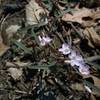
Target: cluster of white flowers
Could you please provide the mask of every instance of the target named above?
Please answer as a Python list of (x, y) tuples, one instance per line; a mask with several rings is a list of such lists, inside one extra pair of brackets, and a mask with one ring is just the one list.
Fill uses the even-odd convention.
[[(68, 56), (70, 59), (69, 64), (70, 62), (71, 66), (76, 66), (74, 65), (78, 66), (78, 69), (80, 73), (86, 75), (90, 74), (90, 72), (88, 67), (85, 63), (84, 60), (80, 54), (79, 54), (75, 51), (71, 50), (70, 46), (69, 45), (64, 43), (63, 45), (62, 43), (62, 48), (59, 49), (60, 52), (64, 55), (68, 55)], [(65, 62), (66, 62), (66, 61), (65, 60)]]
[[(63, 43), (61, 49), (60, 47), (58, 51), (62, 53), (64, 55), (68, 55), (68, 56), (70, 59), (69, 64), (70, 62), (71, 66), (76, 66), (74, 65), (78, 66), (78, 69), (80, 73), (86, 75), (90, 74), (89, 68), (88, 67), (85, 63), (83, 57), (75, 51), (71, 50), (70, 46), (68, 44), (64, 43), (64, 45)], [(39, 36), (38, 35), (39, 42), (40, 40), (40, 45), (43, 46), (44, 46), (50, 43), (52, 40), (50, 37), (46, 36), (41, 36), (43, 37)], [(65, 62), (66, 62), (66, 61), (65, 60)]]

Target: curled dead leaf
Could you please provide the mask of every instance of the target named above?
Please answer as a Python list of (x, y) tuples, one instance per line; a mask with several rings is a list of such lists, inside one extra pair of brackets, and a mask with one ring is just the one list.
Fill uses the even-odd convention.
[(100, 49), (100, 37), (95, 31), (92, 27), (90, 28), (86, 28), (83, 33), (84, 33), (85, 37), (88, 39), (90, 44)]

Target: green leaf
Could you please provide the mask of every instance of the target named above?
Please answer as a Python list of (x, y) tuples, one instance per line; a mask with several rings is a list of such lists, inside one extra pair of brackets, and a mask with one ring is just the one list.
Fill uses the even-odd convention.
[(95, 68), (99, 70), (100, 70), (100, 65), (93, 62), (86, 62), (93, 67), (95, 70)]
[(40, 69), (49, 70), (51, 66), (52, 67), (57, 63), (53, 62), (52, 63), (44, 64), (40, 65), (40, 64), (37, 65), (33, 64), (29, 65), (28, 68), (33, 69)]
[(62, 16), (60, 11), (57, 9), (54, 10), (54, 15), (57, 17), (61, 16), (60, 17)]
[(52, 9), (53, 5), (51, 1), (52, 0), (43, 0), (43, 1), (45, 5), (48, 9), (50, 12)]
[(85, 59), (85, 62), (90, 65), (95, 69), (95, 68), (99, 70), (100, 70), (100, 65), (96, 62), (99, 62), (100, 60), (100, 56), (99, 55), (97, 56), (89, 57)]
[(26, 53), (31, 54), (32, 52), (32, 50), (28, 48), (23, 44), (22, 43), (17, 41), (18, 40), (12, 39), (12, 41), (11, 39), (12, 43), (14, 43), (17, 47), (21, 49)]
[(39, 41), (38, 41), (36, 33), (34, 31), (34, 26), (31, 30), (31, 34), (32, 36), (35, 40), (38, 45), (39, 45)]
[(92, 61), (100, 60), (100, 55), (96, 55), (98, 56), (94, 56), (86, 58), (85, 61), (94, 62)]

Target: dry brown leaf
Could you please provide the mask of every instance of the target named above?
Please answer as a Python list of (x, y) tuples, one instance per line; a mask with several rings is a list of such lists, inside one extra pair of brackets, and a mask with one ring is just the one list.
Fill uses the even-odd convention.
[(68, 21), (77, 22), (81, 24), (83, 22), (82, 18), (85, 17), (90, 16), (92, 14), (90, 10), (88, 9), (81, 9), (77, 11), (73, 14), (74, 15), (68, 14), (68, 13), (63, 16), (62, 19), (64, 21)]
[[(64, 14), (62, 18), (63, 21), (67, 21), (76, 22), (81, 24), (86, 27), (86, 26), (90, 26), (89, 27), (95, 24), (94, 21), (94, 20), (99, 19), (100, 19), (100, 11), (93, 12), (93, 11), (89, 9), (83, 8), (84, 9), (79, 9), (76, 11), (74, 11), (76, 12), (72, 15), (68, 13)], [(87, 18), (86, 20), (84, 19)]]
[(0, 56), (1, 56), (10, 48), (2, 43), (0, 43)]
[(92, 94), (91, 95), (90, 99), (92, 100), (96, 100), (95, 96)]
[(90, 28), (86, 28), (83, 33), (84, 33), (84, 34), (89, 41), (91, 45), (91, 42), (93, 46), (94, 45), (96, 47), (100, 48), (100, 37), (95, 31), (92, 27)]
[(40, 14), (45, 14), (45, 10), (40, 6), (39, 5), (35, 0), (31, 0), (27, 6), (26, 4), (26, 19), (28, 24), (31, 25), (38, 24), (38, 23), (41, 18)]

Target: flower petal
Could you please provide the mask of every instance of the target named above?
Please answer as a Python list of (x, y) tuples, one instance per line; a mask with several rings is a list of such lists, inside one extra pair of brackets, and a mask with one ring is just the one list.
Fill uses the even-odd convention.
[(62, 49), (61, 47), (58, 51), (63, 53), (65, 55), (69, 54), (71, 52), (69, 46), (65, 43), (63, 44), (62, 45)]
[(89, 68), (84, 66), (85, 67), (79, 67), (79, 71), (81, 74), (88, 75), (90, 74)]
[(76, 60), (71, 60), (70, 64), (73, 66), (76, 65), (77, 66), (81, 66), (82, 64), (83, 63)]
[(62, 52), (63, 52), (63, 48), (61, 48), (57, 51)]
[(76, 58), (76, 52), (75, 51), (71, 51), (71, 54), (69, 56), (70, 59), (72, 59)]
[(50, 43), (52, 39), (51, 38), (47, 36), (48, 37), (42, 36), (44, 37), (38, 36), (39, 42), (40, 40), (40, 45), (43, 46), (44, 46), (49, 43)]
[(46, 43), (50, 43), (52, 39), (49, 37), (43, 37), (43, 39)]
[(70, 48), (68, 47), (70, 46), (65, 43), (63, 43), (62, 46), (62, 48)]
[(39, 41), (43, 40), (42, 39), (41, 36), (38, 36)]
[(47, 44), (42, 40), (40, 43), (41, 46), (45, 46)]

